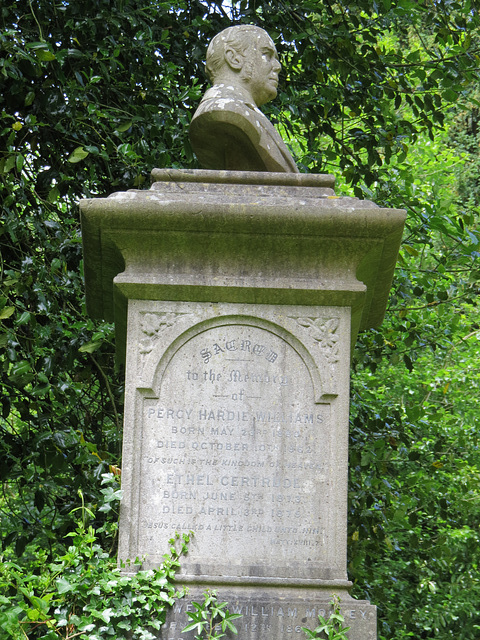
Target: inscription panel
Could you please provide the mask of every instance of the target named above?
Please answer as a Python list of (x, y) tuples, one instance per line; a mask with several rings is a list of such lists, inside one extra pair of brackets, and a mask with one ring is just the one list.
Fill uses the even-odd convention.
[[(283, 640), (290, 637), (304, 640), (306, 635), (302, 627), (313, 630), (319, 623), (318, 616), (329, 617), (332, 612), (331, 597), (324, 593), (300, 590), (276, 589), (275, 593), (251, 589), (248, 594), (234, 589), (222, 588), (218, 594), (219, 600), (228, 602), (229, 611), (241, 615), (234, 623), (237, 629), (238, 636), (227, 630), (226, 637), (231, 638), (274, 640)], [(349, 640), (376, 640), (376, 608), (365, 601), (356, 601), (344, 593), (340, 601), (340, 607), (346, 626), (350, 627), (348, 634)], [(202, 601), (202, 591), (193, 586), (187, 597), (176, 602), (172, 609), (168, 612), (166, 621), (157, 637), (163, 640), (194, 640), (195, 631), (182, 634), (182, 629), (191, 621), (187, 613), (196, 610), (191, 601)]]
[(277, 575), (294, 576), (297, 565), (302, 576), (308, 577), (308, 569), (328, 562), (328, 506), (330, 487), (330, 405), (314, 403), (313, 387), (308, 368), (299, 354), (288, 342), (274, 333), (258, 327), (232, 324), (205, 330), (185, 343), (170, 360), (163, 374), (158, 398), (144, 398), (141, 452), (139, 528), (139, 548), (154, 562), (164, 553), (168, 540), (175, 531), (193, 531), (195, 535), (185, 566), (210, 567), (228, 563), (233, 575), (269, 575), (273, 562)]

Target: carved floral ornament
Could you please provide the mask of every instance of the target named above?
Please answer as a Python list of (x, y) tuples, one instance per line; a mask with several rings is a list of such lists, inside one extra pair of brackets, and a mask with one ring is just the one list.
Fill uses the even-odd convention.
[(174, 325), (179, 318), (188, 314), (183, 313), (163, 312), (158, 313), (148, 312), (142, 312), (141, 315), (140, 327), (143, 335), (139, 342), (139, 350), (140, 354), (145, 355), (152, 351), (160, 335), (165, 329)]
[(339, 338), (337, 331), (340, 321), (339, 317), (327, 318), (298, 317), (294, 318), (299, 325), (309, 330), (309, 335), (317, 342), (323, 356), (328, 363), (332, 364), (338, 362), (339, 358), (339, 346), (338, 342)]
[[(338, 342), (339, 338), (337, 332), (340, 322), (338, 317), (325, 318), (305, 317), (295, 317), (294, 320), (301, 326), (308, 330), (309, 334), (318, 344), (323, 356), (327, 362), (333, 364), (339, 360), (339, 346)], [(141, 312), (140, 328), (142, 333), (142, 336), (139, 342), (139, 353), (144, 356), (150, 353), (153, 349), (161, 333), (167, 328), (172, 326), (177, 322), (179, 318), (191, 314), (170, 312)]]

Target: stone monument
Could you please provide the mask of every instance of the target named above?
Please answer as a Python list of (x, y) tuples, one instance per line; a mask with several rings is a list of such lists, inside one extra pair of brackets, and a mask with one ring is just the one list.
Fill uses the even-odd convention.
[[(223, 170), (153, 170), (150, 191), (135, 190), (81, 203), (88, 313), (116, 323), (118, 359), (126, 359), (126, 382), (119, 559), (144, 558), (144, 568), (159, 566), (174, 532), (195, 532), (177, 579), (190, 587), (189, 599), (198, 599), (206, 588), (216, 588), (231, 610), (243, 614), (237, 623), (240, 640), (280, 640), (304, 637), (301, 626), (316, 627), (318, 614), (327, 615), (333, 593), (340, 597), (351, 640), (376, 639), (376, 608), (368, 602), (351, 599), (346, 568), (347, 472), (350, 356), (358, 331), (378, 326), (383, 317), (405, 219), (403, 211), (383, 209), (370, 202), (335, 195), (333, 176), (299, 174), (284, 153), (270, 147), (256, 147), (256, 161), (285, 163), (275, 172)], [(193, 123), (206, 119), (205, 157), (218, 158), (230, 169), (251, 153), (247, 150), (260, 138), (234, 131), (241, 153), (213, 142), (215, 114), (208, 121), (210, 105), (221, 98), (207, 93)], [(179, 640), (194, 636), (182, 634), (190, 601), (179, 600), (160, 636), (164, 640)], [(278, 65), (269, 40), (255, 30), (260, 49), (271, 60), (272, 82), (257, 104), (275, 93)], [(220, 120), (222, 136), (242, 126), (234, 114)], [(231, 33), (224, 41), (224, 55), (238, 61), (229, 50)], [(203, 136), (193, 128), (192, 140)]]

